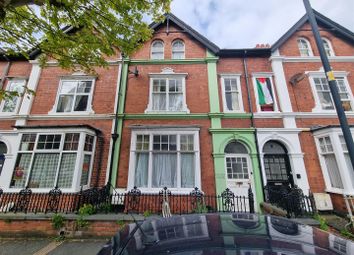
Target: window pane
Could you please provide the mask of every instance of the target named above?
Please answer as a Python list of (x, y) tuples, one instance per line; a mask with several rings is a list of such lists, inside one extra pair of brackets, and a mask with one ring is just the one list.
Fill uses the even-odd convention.
[(19, 188), (24, 188), (26, 183), (26, 181), (29, 170), (31, 159), (32, 154), (25, 154), (19, 153), (17, 159), (16, 164), (13, 175), (10, 187)]
[(21, 145), (20, 146), (20, 150), (23, 151), (31, 151), (35, 148), (34, 147), (36, 136), (36, 134), (24, 134), (22, 137)]
[(78, 87), (77, 89), (77, 93), (90, 93), (92, 84), (92, 81), (79, 81)]
[(152, 99), (153, 103), (153, 110), (166, 110), (166, 95), (164, 94), (155, 94)]
[(63, 150), (67, 150), (68, 151), (73, 150), (77, 150), (78, 148), (80, 134), (78, 133), (70, 133), (65, 135), (64, 147)]
[(77, 81), (63, 81), (62, 84), (60, 92), (60, 94), (74, 94), (76, 89), (77, 83)]
[(91, 163), (91, 155), (84, 155), (84, 160), (82, 168), (82, 172), (81, 176), (80, 185), (83, 186), (88, 184), (89, 176), (90, 167)]
[(195, 174), (194, 157), (194, 153), (182, 153), (181, 156), (181, 187), (184, 188), (193, 188), (195, 183)]
[(87, 151), (93, 151), (94, 136), (88, 135), (86, 135), (85, 142), (84, 150)]
[(157, 188), (162, 188), (166, 186), (166, 187), (171, 188), (177, 187), (177, 154), (173, 153), (154, 153), (153, 156), (153, 160), (152, 183), (152, 187)]
[(61, 140), (61, 135), (39, 135), (38, 143), (37, 145), (37, 149), (41, 149), (52, 150), (59, 149)]
[(318, 92), (319, 99), (322, 107), (322, 109), (327, 110), (333, 110), (334, 108), (334, 107), (330, 93), (331, 92)]
[(174, 111), (178, 111), (182, 110), (183, 106), (183, 94), (181, 93), (174, 93), (176, 94), (171, 94), (169, 98), (169, 110)]
[(15, 80), (11, 80), (13, 81), (9, 81), (9, 83), (7, 86), (7, 91), (15, 92), (19, 93), (17, 97), (16, 95), (11, 98), (5, 99), (3, 107), (2, 112), (14, 112), (19, 101), (20, 97), (24, 91), (25, 81), (21, 80), (17, 81)]
[(14, 112), (16, 108), (18, 100), (19, 100), (19, 98), (15, 96), (16, 97), (14, 97), (10, 99), (6, 99), (4, 103), (4, 105), (2, 111), (3, 112)]
[(149, 157), (149, 153), (138, 153), (136, 154), (135, 171), (135, 180), (134, 185), (138, 187), (147, 187), (148, 183), (148, 167)]
[(326, 167), (328, 172), (331, 184), (332, 187), (337, 188), (343, 188), (343, 184), (340, 176), (338, 167), (335, 156), (334, 154), (326, 154), (328, 155), (323, 155), (323, 156), (325, 160)]
[(180, 137), (181, 141), (180, 142), (181, 146), (180, 150), (183, 151), (194, 151), (194, 136), (192, 135), (181, 135)]
[(74, 111), (86, 111), (87, 107), (88, 100), (88, 96), (86, 95), (80, 95), (76, 96), (75, 106), (74, 107)]
[(57, 112), (70, 112), (72, 109), (73, 102), (74, 96), (64, 95), (60, 95), (59, 97), (57, 109)]
[(77, 153), (64, 153), (66, 154), (62, 154), (62, 158), (60, 167), (57, 185), (60, 188), (71, 188), (72, 186), (73, 176), (75, 168), (76, 158)]
[(28, 186), (31, 188), (52, 188), (56, 185), (54, 183), (56, 175), (57, 167), (58, 167), (59, 155), (58, 153), (52, 154), (46, 153), (40, 154), (35, 154), (29, 182)]

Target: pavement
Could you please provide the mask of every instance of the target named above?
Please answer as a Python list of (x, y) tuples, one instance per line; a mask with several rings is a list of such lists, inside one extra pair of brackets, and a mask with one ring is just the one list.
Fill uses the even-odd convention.
[(96, 255), (101, 248), (108, 240), (104, 239), (68, 239), (61, 241), (57, 241), (53, 239), (24, 239), (0, 238), (0, 255), (48, 255), (73, 255), (71, 254), (80, 255)]

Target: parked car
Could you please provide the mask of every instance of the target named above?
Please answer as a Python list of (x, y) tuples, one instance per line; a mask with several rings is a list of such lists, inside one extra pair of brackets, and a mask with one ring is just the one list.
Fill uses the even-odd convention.
[(154, 255), (161, 254), (195, 255), (224, 254), (258, 255), (273, 254), (347, 254), (354, 254), (354, 242), (339, 237), (310, 226), (302, 225), (286, 218), (246, 213), (217, 213), (213, 214), (195, 214), (175, 216), (169, 218), (151, 217), (144, 221), (127, 225), (112, 238), (101, 250), (97, 255), (106, 255), (111, 254), (115, 255), (148, 254)]

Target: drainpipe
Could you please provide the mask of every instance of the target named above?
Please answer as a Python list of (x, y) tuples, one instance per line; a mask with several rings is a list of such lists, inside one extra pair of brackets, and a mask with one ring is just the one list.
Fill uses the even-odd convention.
[[(251, 114), (251, 127), (254, 128), (254, 136), (256, 148), (258, 162), (259, 164), (260, 177), (261, 179), (262, 185), (264, 184), (263, 175), (261, 169), (261, 161), (258, 143), (257, 134), (257, 129), (255, 128), (254, 121), (254, 116), (252, 104), (251, 99), (251, 93), (250, 88), (248, 71), (247, 62), (247, 50), (245, 50), (244, 53), (243, 61), (243, 65), (244, 69), (246, 86), (247, 90), (248, 104)], [(262, 186), (262, 191), (263, 200), (265, 200), (263, 188)]]
[(110, 159), (110, 163), (109, 174), (107, 184), (107, 186), (111, 186), (111, 180), (113, 168), (113, 164), (115, 152), (116, 142), (119, 136), (118, 132), (117, 134), (118, 122), (118, 113), (120, 98), (120, 89), (122, 85), (122, 78), (124, 62), (124, 56), (125, 55), (121, 54), (121, 65), (119, 77), (119, 85), (117, 89), (118, 89), (118, 96), (116, 104), (116, 109), (114, 121), (114, 129), (112, 135), (111, 133), (112, 141), (111, 152)]

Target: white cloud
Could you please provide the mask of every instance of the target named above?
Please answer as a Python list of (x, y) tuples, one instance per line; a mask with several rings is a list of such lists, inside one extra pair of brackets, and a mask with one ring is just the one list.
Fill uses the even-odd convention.
[[(251, 0), (247, 1), (241, 0), (174, 0), (171, 8), (173, 13), (192, 27), (222, 48), (252, 48), (258, 43), (273, 43), (278, 39), (305, 14), (305, 8), (302, 0)], [(348, 0), (331, 0), (310, 0), (312, 7), (324, 15), (336, 22), (352, 31), (354, 30), (354, 0)]]

